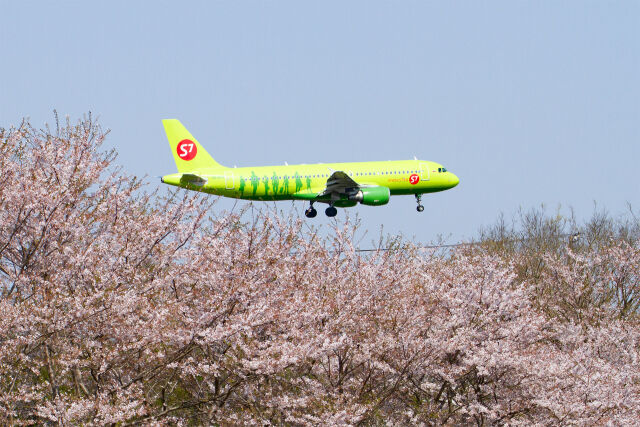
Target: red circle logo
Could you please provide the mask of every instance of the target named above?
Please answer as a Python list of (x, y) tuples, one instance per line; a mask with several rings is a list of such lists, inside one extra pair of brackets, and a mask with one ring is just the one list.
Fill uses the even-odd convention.
[(409, 178), (409, 180), (410, 184), (415, 185), (419, 183), (420, 179), (419, 175), (417, 174), (411, 174)]
[(196, 145), (193, 141), (188, 139), (183, 139), (185, 140), (180, 141), (177, 147), (177, 153), (179, 158), (186, 161), (192, 160), (197, 154), (197, 149)]

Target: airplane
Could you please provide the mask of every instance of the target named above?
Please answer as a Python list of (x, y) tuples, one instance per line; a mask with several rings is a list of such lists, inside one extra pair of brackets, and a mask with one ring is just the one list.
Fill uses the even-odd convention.
[(410, 160), (340, 163), (327, 163), (231, 168), (222, 166), (214, 160), (202, 146), (177, 119), (164, 119), (163, 124), (171, 148), (178, 172), (161, 177), (162, 183), (216, 195), (240, 199), (266, 201), (289, 200), (309, 201), (309, 208), (304, 211), (307, 218), (314, 218), (317, 214), (314, 202), (329, 204), (324, 213), (329, 217), (336, 217), (337, 207), (346, 208), (361, 204), (371, 206), (387, 205), (392, 195), (415, 195), (418, 213), (425, 210), (420, 200), (423, 194), (442, 191), (455, 187), (459, 182), (459, 178), (438, 163), (416, 159)]

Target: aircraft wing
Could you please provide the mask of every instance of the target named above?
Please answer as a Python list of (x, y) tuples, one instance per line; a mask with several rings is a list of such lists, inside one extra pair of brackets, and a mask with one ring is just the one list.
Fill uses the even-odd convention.
[(356, 182), (346, 173), (342, 171), (334, 171), (330, 177), (328, 178), (325, 190), (316, 196), (320, 199), (329, 197), (332, 199), (338, 199), (340, 195), (349, 195), (356, 192), (361, 186)]

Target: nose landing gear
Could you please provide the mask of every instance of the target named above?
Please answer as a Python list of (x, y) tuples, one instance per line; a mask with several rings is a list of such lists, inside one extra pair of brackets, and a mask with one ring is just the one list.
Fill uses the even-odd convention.
[(415, 194), (416, 202), (417, 200), (418, 205), (416, 209), (418, 212), (422, 212), (424, 211), (424, 207), (421, 203), (421, 200), (422, 194)]

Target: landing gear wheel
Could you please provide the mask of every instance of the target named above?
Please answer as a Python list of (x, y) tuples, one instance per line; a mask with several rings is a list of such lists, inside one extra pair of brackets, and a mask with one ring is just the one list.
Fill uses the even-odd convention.
[(424, 207), (421, 203), (421, 200), (422, 194), (415, 194), (416, 202), (417, 200), (418, 205), (416, 209), (418, 212), (422, 212), (424, 211)]
[(335, 207), (331, 206), (325, 210), (325, 215), (326, 213), (327, 217), (335, 217), (337, 214), (337, 210)]
[(310, 202), (310, 204), (309, 208), (305, 210), (305, 216), (308, 218), (313, 218), (317, 216), (317, 212), (315, 208), (313, 206), (313, 202)]

